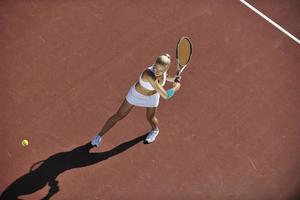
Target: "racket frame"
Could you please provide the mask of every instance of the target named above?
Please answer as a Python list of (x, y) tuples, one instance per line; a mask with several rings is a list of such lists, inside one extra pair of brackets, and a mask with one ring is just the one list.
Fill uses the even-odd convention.
[[(179, 77), (184, 70), (190, 62), (191, 60), (192, 54), (192, 50), (193, 50), (191, 41), (188, 37), (184, 36), (182, 37), (181, 37), (177, 43), (176, 48), (176, 53), (177, 67), (177, 71), (176, 75), (177, 77), (175, 78), (175, 82), (179, 82)], [(178, 49), (179, 43), (184, 39), (185, 39), (189, 42), (190, 46), (190, 55), (188, 61), (185, 65), (181, 65), (179, 61), (178, 51), (179, 47)]]

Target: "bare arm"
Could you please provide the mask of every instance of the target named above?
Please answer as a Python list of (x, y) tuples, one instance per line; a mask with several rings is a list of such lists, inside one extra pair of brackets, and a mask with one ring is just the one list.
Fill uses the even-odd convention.
[[(167, 81), (169, 82), (173, 82), (174, 83), (176, 78), (178, 77), (176, 76), (172, 77), (168, 74), (166, 78)], [(180, 75), (178, 80), (180, 81), (181, 78)]]
[(168, 73), (166, 79), (168, 82), (174, 82), (174, 81), (176, 77), (171, 77)]
[[(145, 78), (146, 78), (155, 90), (165, 99), (169, 99), (170, 97), (169, 98), (166, 91), (158, 82), (158, 80), (157, 80), (152, 76), (148, 74), (146, 74)], [(175, 91), (179, 90), (180, 86), (180, 83), (174, 83), (174, 87), (173, 88)]]

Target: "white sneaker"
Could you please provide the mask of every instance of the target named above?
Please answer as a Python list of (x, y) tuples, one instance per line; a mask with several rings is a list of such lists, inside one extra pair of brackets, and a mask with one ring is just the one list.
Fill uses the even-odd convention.
[(101, 136), (97, 134), (91, 142), (91, 143), (93, 146), (97, 146), (98, 147), (100, 145), (102, 138)]
[(159, 132), (159, 131), (158, 127), (157, 129), (153, 129), (147, 136), (145, 140), (147, 143), (152, 143), (155, 139)]

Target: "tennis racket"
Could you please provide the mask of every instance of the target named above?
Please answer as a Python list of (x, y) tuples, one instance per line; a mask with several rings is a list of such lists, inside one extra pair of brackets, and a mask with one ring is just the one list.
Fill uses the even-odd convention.
[(182, 73), (189, 63), (190, 63), (192, 55), (192, 44), (189, 38), (185, 36), (181, 37), (177, 44), (176, 49), (177, 70), (176, 76), (177, 76), (174, 81), (177, 82), (181, 81), (179, 80), (181, 76)]

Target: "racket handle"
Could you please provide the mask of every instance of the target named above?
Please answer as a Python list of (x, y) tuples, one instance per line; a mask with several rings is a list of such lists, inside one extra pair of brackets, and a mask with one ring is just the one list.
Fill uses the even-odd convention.
[(177, 76), (174, 81), (175, 82), (180, 82), (181, 76)]

